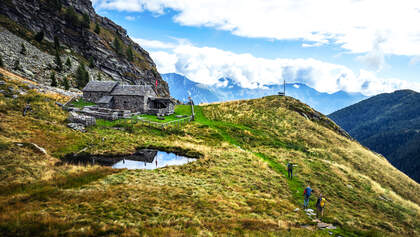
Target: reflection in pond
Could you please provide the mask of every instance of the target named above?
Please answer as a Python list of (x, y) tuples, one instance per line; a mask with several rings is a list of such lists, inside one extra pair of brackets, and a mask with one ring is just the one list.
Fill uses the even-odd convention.
[(69, 155), (61, 160), (65, 163), (84, 165), (90, 164), (92, 165), (96, 164), (106, 166), (110, 166), (116, 169), (155, 169), (167, 166), (176, 165), (182, 165), (191, 162), (195, 161), (197, 159), (182, 156), (171, 153), (149, 149), (142, 149), (131, 155), (111, 156), (88, 155), (86, 154), (75, 156)]

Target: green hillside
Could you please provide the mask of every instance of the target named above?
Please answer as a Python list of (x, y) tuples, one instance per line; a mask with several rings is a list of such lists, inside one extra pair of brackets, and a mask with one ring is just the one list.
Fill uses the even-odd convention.
[[(16, 235), (26, 236), (45, 235), (97, 236), (102, 235), (127, 236), (139, 235), (148, 236), (163, 235), (168, 236), (215, 235), (330, 236), (329, 231), (336, 236), (417, 236), (420, 232), (420, 196), (420, 185), (390, 165), (384, 157), (377, 155), (339, 133), (339, 128), (328, 119), (293, 98), (273, 96), (260, 99), (196, 106), (196, 120), (179, 129), (159, 130), (126, 120), (109, 123), (101, 123), (82, 134), (66, 127), (67, 113), (54, 103), (69, 99), (53, 94), (39, 94), (23, 83), (4, 78), (6, 82), (0, 88), (0, 129), (0, 232), (1, 236)], [(66, 154), (82, 151), (93, 154), (130, 154), (140, 147), (152, 147), (200, 157), (197, 161), (183, 166), (162, 168), (155, 170), (118, 170), (97, 166), (55, 165)], [(328, 200), (324, 221), (338, 226), (336, 230), (319, 230), (302, 210), (294, 211), (302, 206), (302, 191), (308, 182), (316, 192), (323, 192)], [(287, 180), (285, 166), (288, 159), (296, 163), (297, 178)], [(28, 116), (22, 117), (22, 108), (29, 101), (34, 109)], [(190, 113), (188, 106), (177, 106), (176, 111), (181, 114)], [(48, 155), (41, 154), (31, 143), (47, 149)], [(19, 90), (26, 92), (13, 99), (13, 94)], [(309, 207), (314, 208), (315, 196)]]
[(375, 96), (363, 101), (338, 111), (329, 116), (347, 131), (362, 144), (375, 151), (383, 155), (396, 167), (418, 182), (420, 182), (420, 103), (420, 93), (409, 90), (402, 90), (391, 93), (386, 93)]

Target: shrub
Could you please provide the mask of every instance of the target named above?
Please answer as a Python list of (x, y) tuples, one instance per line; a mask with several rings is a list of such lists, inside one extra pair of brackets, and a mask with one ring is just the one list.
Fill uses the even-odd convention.
[(49, 7), (50, 5), (51, 9), (58, 11), (61, 10), (62, 6), (62, 4), (61, 0), (48, 0), (47, 3)]
[(94, 30), (94, 31), (96, 34), (100, 34), (100, 27), (98, 23), (97, 22)]
[(0, 67), (4, 67), (4, 63), (1, 55), (0, 56)]
[(51, 85), (52, 87), (56, 87), (57, 85), (57, 81), (55, 76), (55, 72), (52, 72), (50, 79), (51, 77)]
[(98, 81), (101, 81), (102, 79), (101, 75), (102, 74), (98, 73), (97, 78)]
[(85, 67), (86, 66), (82, 63), (81, 63), (78, 68), (76, 72), (76, 87), (79, 89), (81, 89), (86, 86), (86, 85), (89, 81), (89, 74)]
[(126, 53), (126, 54), (128, 61), (132, 62), (134, 60), (134, 56), (131, 48), (132, 47), (127, 48)]
[(37, 42), (41, 42), (43, 40), (44, 36), (44, 33), (41, 29), (41, 31), (37, 33), (34, 37), (34, 38)]
[(26, 55), (27, 51), (25, 46), (24, 43), (21, 43), (21, 48), (20, 52), (22, 55)]

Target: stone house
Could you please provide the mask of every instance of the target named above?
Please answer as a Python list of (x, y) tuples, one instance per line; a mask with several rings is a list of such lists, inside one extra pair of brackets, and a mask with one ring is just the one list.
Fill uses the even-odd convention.
[(91, 81), (82, 89), (84, 100), (91, 102), (96, 103), (98, 107), (122, 110), (129, 110), (132, 112), (137, 112), (145, 114), (156, 114), (169, 115), (174, 113), (174, 107), (175, 103), (174, 100), (168, 97), (158, 97), (155, 91), (150, 85), (124, 85), (114, 81)]

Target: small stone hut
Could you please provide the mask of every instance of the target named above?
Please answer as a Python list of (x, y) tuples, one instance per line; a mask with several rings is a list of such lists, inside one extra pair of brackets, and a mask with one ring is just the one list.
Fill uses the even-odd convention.
[(168, 115), (174, 113), (174, 107), (175, 103), (174, 100), (168, 97), (158, 97), (156, 93), (150, 85), (125, 85), (112, 81), (90, 81), (83, 90), (83, 98), (87, 101), (96, 103), (98, 107), (122, 110), (129, 110), (132, 112), (138, 112), (146, 114), (155, 114)]

